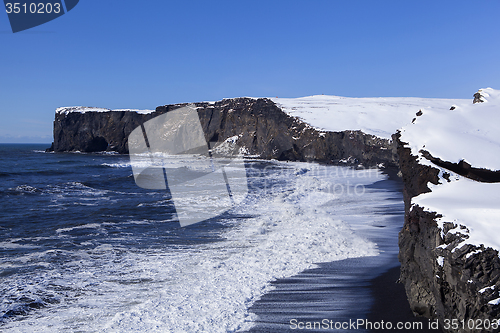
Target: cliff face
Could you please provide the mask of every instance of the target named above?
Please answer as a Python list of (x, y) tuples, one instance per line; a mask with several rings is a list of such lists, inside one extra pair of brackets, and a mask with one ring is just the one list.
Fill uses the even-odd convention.
[[(368, 167), (382, 163), (396, 166), (397, 160), (395, 149), (390, 141), (356, 131), (329, 132), (319, 131), (296, 118), (286, 114), (272, 101), (268, 99), (237, 98), (224, 100), (214, 103), (195, 103), (207, 142), (220, 142), (230, 137), (239, 136), (238, 145), (244, 148), (249, 155), (258, 155), (264, 159), (314, 161), (337, 163), (342, 160), (351, 163), (361, 163)], [(129, 111), (87, 112), (57, 112), (54, 124), (54, 137), (53, 150), (57, 152), (72, 151), (92, 152), (103, 151), (115, 151), (119, 153), (128, 153), (127, 138), (133, 129), (150, 119), (187, 104), (158, 106), (155, 111), (147, 114)]]
[(120, 153), (128, 153), (127, 142), (128, 135), (138, 126), (144, 122), (152, 118), (158, 114), (142, 114), (131, 111), (110, 111), (108, 112), (91, 112), (79, 113), (81, 112), (56, 113), (54, 124), (54, 140), (51, 149), (57, 152), (65, 152), (76, 151), (87, 152), (114, 151)]
[[(478, 325), (487, 321), (490, 323), (498, 319), (500, 308), (494, 300), (498, 298), (498, 291), (500, 287), (500, 260), (497, 250), (480, 245), (466, 244), (469, 237), (467, 226), (461, 225), (451, 220), (438, 225), (438, 219), (443, 217), (440, 213), (431, 211), (417, 204), (412, 204), (412, 199), (421, 194), (430, 192), (429, 184), (444, 184), (454, 173), (450, 170), (420, 162), (412, 153), (406, 142), (401, 142), (399, 134), (394, 136), (397, 146), (400, 168), (404, 185), (405, 217), (404, 225), (399, 235), (399, 259), (401, 263), (401, 281), (405, 287), (411, 309), (416, 314), (430, 318), (438, 318), (447, 332), (479, 332)], [(462, 172), (473, 180), (478, 178), (477, 174)], [(452, 328), (451, 323), (452, 318), (459, 321), (458, 327)], [(498, 332), (499, 329), (490, 329), (483, 331)], [(447, 166), (457, 164), (446, 161)], [(492, 176), (496, 172), (486, 172)]]

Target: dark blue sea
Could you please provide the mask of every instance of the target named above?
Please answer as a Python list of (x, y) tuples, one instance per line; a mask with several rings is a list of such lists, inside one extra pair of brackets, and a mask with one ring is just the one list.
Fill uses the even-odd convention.
[[(0, 144), (0, 332), (251, 332), (288, 331), (290, 327), (284, 324), (295, 318), (326, 318), (341, 320), (366, 316), (372, 302), (365, 282), (397, 264), (397, 234), (402, 224), (403, 205), (400, 191), (380, 170), (320, 165), (308, 163), (249, 160), (245, 162), (249, 194), (243, 202), (218, 216), (186, 227), (180, 227), (173, 198), (166, 190), (147, 190), (136, 185), (128, 155), (67, 153), (45, 153), (46, 145)], [(297, 278), (331, 263), (342, 262), (347, 259), (360, 260), (358, 264), (345, 270), (332, 270), (333, 276), (317, 278), (305, 286), (312, 291), (294, 302), (277, 297), (274, 315), (265, 318), (255, 310), (260, 299), (276, 290), (276, 282)], [(317, 291), (327, 287), (336, 297), (326, 297)], [(362, 283), (352, 283), (356, 273), (365, 277)], [(340, 285), (337, 291), (330, 282), (334, 280)]]

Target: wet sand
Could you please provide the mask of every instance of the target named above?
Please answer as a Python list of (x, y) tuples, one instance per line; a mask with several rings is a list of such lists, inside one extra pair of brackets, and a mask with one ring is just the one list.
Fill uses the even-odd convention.
[[(400, 330), (396, 329), (386, 330), (384, 331), (397, 332), (441, 332), (440, 328), (439, 330), (429, 328), (430, 323), (428, 319), (419, 317), (414, 317), (407, 300), (403, 284), (398, 283), (400, 272), (399, 266), (393, 268), (372, 280), (370, 288), (374, 301), (367, 319), (373, 322), (388, 321), (395, 323), (416, 323), (420, 322), (422, 329), (418, 326), (414, 326), (410, 329), (406, 329)], [(381, 332), (384, 330), (377, 330), (373, 329), (372, 332)]]
[[(307, 270), (292, 277), (272, 282), (275, 289), (265, 295), (251, 307), (250, 311), (258, 316), (254, 326), (248, 333), (301, 332), (440, 332), (442, 331), (429, 329), (429, 319), (414, 317), (407, 301), (403, 285), (397, 282), (399, 278), (398, 245), (397, 235), (403, 224), (404, 210), (402, 199), (402, 183), (396, 176), (396, 170), (388, 170), (389, 178), (369, 186), (373, 190), (390, 191), (394, 197), (382, 204), (378, 213), (388, 217), (383, 225), (371, 224), (367, 221), (354, 222), (352, 227), (354, 231), (375, 242), (380, 250), (380, 255), (373, 257), (352, 258), (328, 263), (320, 263), (318, 268)], [(399, 323), (410, 323), (411, 328), (400, 330), (396, 328)], [(392, 323), (392, 329), (387, 329), (387, 322)], [(367, 320), (372, 323), (372, 329), (366, 325)], [(360, 213), (353, 211), (353, 216)], [(383, 321), (385, 330), (381, 327)]]

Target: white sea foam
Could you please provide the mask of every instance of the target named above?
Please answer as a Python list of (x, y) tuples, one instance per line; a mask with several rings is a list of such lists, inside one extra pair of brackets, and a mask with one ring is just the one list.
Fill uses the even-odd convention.
[[(376, 255), (378, 251), (375, 244), (360, 237), (355, 230), (382, 217), (367, 208), (383, 195), (367, 191), (355, 193), (356, 185), (362, 187), (384, 178), (379, 172), (332, 167), (315, 170), (315, 165), (300, 163), (275, 163), (281, 170), (250, 171), (250, 187), (259, 189), (251, 193), (242, 205), (234, 209), (235, 214), (252, 217), (244, 219), (230, 219), (223, 221), (228, 227), (221, 234), (222, 241), (200, 245), (187, 245), (181, 249), (174, 248), (132, 251), (118, 244), (95, 244), (95, 248), (75, 251), (54, 250), (31, 253), (24, 260), (49, 263), (58, 258), (64, 258), (65, 264), (62, 268), (44, 271), (33, 281), (16, 281), (9, 287), (12, 293), (19, 284), (25, 289), (32, 285), (32, 295), (40, 295), (48, 285), (65, 291), (67, 297), (58, 304), (38, 311), (37, 315), (6, 323), (4, 327), (7, 331), (60, 332), (72, 331), (89, 332), (232, 332), (248, 329), (255, 318), (247, 309), (265, 293), (272, 289), (270, 281), (294, 275), (319, 263), (354, 257)], [(358, 207), (365, 209), (364, 213), (353, 213)], [(269, 175), (264, 180), (259, 176), (259, 172)], [(92, 223), (78, 227), (98, 227)]]
[(0, 242), (0, 249), (28, 249), (37, 248), (37, 246), (22, 244), (17, 243), (14, 241), (9, 241), (7, 242)]
[(67, 232), (78, 229), (85, 229), (89, 228), (96, 229), (101, 228), (101, 224), (95, 223), (88, 223), (90, 224), (86, 224), (73, 227), (65, 228), (60, 228), (55, 231), (58, 233), (62, 233)]
[(129, 162), (123, 162), (119, 163), (104, 163), (101, 165), (115, 168), (126, 168), (131, 167), (131, 163)]

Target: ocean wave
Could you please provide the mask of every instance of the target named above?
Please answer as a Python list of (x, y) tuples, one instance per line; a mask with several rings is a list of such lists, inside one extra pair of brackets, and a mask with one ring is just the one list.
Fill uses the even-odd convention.
[(138, 204), (137, 207), (163, 207), (172, 206), (174, 203), (171, 198), (168, 199), (160, 200), (155, 202), (143, 203)]
[[(21, 331), (35, 325), (40, 332), (91, 331), (110, 332), (124, 331), (131, 332), (223, 332), (249, 329), (256, 318), (247, 309), (264, 294), (272, 289), (271, 281), (292, 276), (319, 263), (354, 257), (375, 255), (379, 252), (375, 244), (358, 235), (348, 221), (347, 214), (353, 214), (358, 206), (366, 207), (376, 200), (368, 193), (364, 198), (329, 191), (332, 184), (370, 184), (382, 178), (379, 173), (365, 179), (355, 178), (359, 173), (351, 175), (328, 172), (325, 177), (315, 174), (311, 166), (303, 163), (275, 163), (272, 168), (249, 170), (249, 187), (252, 191), (243, 203), (214, 222), (225, 226), (219, 232), (219, 241), (200, 245), (181, 244), (177, 246), (132, 250), (115, 239), (107, 243), (97, 239), (87, 239), (74, 251), (56, 249), (28, 254), (23, 259), (32, 264), (43, 262), (51, 265), (52, 269), (25, 275), (10, 284), (6, 294), (12, 297), (53, 294), (60, 302), (49, 309), (40, 308), (36, 317), (24, 317), (22, 321), (8, 321), (3, 328)], [(78, 230), (102, 228), (99, 223), (87, 223), (82, 225), (59, 228), (56, 233), (62, 235)], [(89, 197), (97, 190), (75, 181), (64, 185), (76, 191), (89, 191)], [(359, 223), (376, 218), (365, 212)], [(149, 224), (149, 219), (125, 222)], [(343, 207), (343, 213), (331, 211), (336, 207)], [(122, 235), (125, 240), (138, 235)], [(190, 228), (182, 228), (180, 232), (189, 233)], [(168, 203), (167, 199), (156, 203)]]
[(38, 248), (38, 246), (31, 245), (27, 244), (22, 244), (16, 243), (16, 240), (11, 240), (9, 241), (4, 241), (0, 242), (0, 249), (9, 249), (7, 250), (14, 249), (31, 249)]
[(51, 304), (56, 304), (60, 302), (57, 298), (49, 297), (39, 297), (30, 295), (28, 296), (21, 296), (16, 299), (17, 302), (12, 306), (4, 311), (4, 314), (0, 318), (0, 323), (16, 317), (29, 315), (29, 313), (46, 307)]
[(109, 190), (97, 189), (79, 182), (69, 182), (62, 185), (49, 185), (48, 190), (52, 193), (59, 194), (72, 195), (76, 197), (87, 196), (103, 196), (109, 192)]
[(7, 193), (20, 195), (29, 194), (35, 194), (40, 193), (43, 191), (40, 189), (30, 185), (24, 184), (25, 185), (20, 185), (14, 188), (10, 188), (6, 191), (9, 192)]
[(104, 331), (130, 330), (139, 332), (154, 329), (149, 323), (162, 323), (162, 331), (198, 331), (223, 332), (249, 329), (255, 317), (246, 310), (262, 295), (272, 289), (270, 281), (295, 275), (303, 270), (315, 267), (315, 263), (337, 260), (353, 257), (377, 255), (376, 245), (355, 235), (348, 225), (330, 214), (320, 206), (336, 198), (323, 190), (328, 186), (314, 177), (302, 177), (301, 182), (296, 182), (293, 191), (281, 191), (279, 195), (255, 197), (238, 209), (238, 213), (250, 213), (259, 215), (239, 224), (234, 220), (235, 226), (222, 234), (224, 241), (201, 246), (186, 254), (181, 253), (172, 261), (177, 264), (164, 273), (169, 276), (168, 287), (159, 290), (160, 296), (148, 299), (133, 309), (117, 313), (106, 325)]
[(101, 155), (121, 155), (118, 152), (114, 151), (103, 151), (101, 152), (96, 152), (96, 154)]
[(101, 224), (95, 223), (90, 223), (88, 224), (80, 225), (73, 227), (64, 228), (60, 228), (56, 230), (56, 233), (60, 234), (61, 233), (67, 232), (79, 229), (98, 229), (102, 227)]
[(113, 168), (127, 168), (131, 167), (131, 163), (129, 162), (123, 162), (121, 163), (103, 163), (100, 165)]

